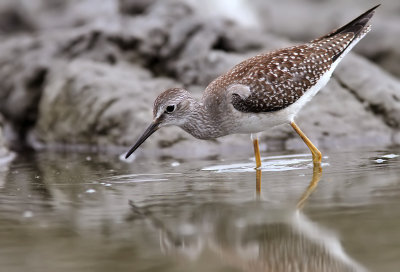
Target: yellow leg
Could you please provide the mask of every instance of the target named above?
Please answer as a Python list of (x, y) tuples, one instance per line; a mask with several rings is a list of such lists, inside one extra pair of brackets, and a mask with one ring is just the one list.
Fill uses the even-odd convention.
[(253, 140), (253, 144), (255, 156), (256, 164), (256, 169), (260, 168), (261, 166), (261, 160), (259, 148), (258, 138), (254, 138)]
[(321, 178), (322, 174), (322, 169), (320, 165), (314, 165), (313, 170), (313, 174), (311, 182), (310, 182), (308, 187), (299, 200), (297, 204), (297, 209), (302, 209), (305, 203), (309, 197), (316, 188)]
[(297, 133), (303, 140), (309, 148), (311, 152), (313, 157), (313, 161), (314, 165), (317, 164), (319, 165), (321, 163), (321, 159), (322, 157), (321, 153), (312, 143), (307, 137), (294, 122), (291, 122), (291, 125), (293, 128)]

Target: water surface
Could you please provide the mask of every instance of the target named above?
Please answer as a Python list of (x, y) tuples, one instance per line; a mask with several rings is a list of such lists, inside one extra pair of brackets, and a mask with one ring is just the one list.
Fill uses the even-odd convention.
[(118, 156), (85, 154), (55, 154), (43, 153), (20, 156), (9, 165), (0, 167), (0, 271), (198, 271), (400, 271), (400, 149), (388, 149), (379, 151), (329, 152), (325, 154), (322, 173), (313, 168), (309, 154), (264, 154), (261, 184), (257, 180), (250, 154), (231, 159), (223, 158), (209, 160), (177, 161), (172, 158), (165, 160), (143, 160), (139, 158), (130, 163), (120, 160)]

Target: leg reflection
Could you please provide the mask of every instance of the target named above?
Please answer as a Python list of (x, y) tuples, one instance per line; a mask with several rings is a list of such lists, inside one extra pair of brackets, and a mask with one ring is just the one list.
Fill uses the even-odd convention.
[[(307, 188), (302, 195), (297, 203), (297, 209), (301, 209), (303, 208), (305, 203), (309, 197), (315, 190), (321, 178), (322, 174), (322, 167), (318, 164), (314, 164), (313, 169), (313, 173), (312, 178)], [(261, 192), (261, 186), (262, 172), (260, 169), (256, 169), (256, 194), (257, 200), (260, 200)]]
[(260, 199), (261, 189), (261, 183), (262, 171), (260, 169), (256, 169), (256, 195), (257, 199)]
[(321, 178), (322, 174), (322, 167), (318, 164), (314, 164), (313, 171), (312, 179), (307, 188), (300, 198), (297, 204), (297, 209), (299, 209), (299, 210), (303, 208), (305, 203), (309, 197), (315, 190)]

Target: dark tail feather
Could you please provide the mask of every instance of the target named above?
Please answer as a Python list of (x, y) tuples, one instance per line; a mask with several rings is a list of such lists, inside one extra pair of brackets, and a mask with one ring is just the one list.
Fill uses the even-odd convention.
[(374, 14), (375, 9), (379, 7), (381, 5), (380, 4), (375, 6), (359, 16), (358, 17), (347, 24), (339, 28), (328, 34), (317, 39), (312, 41), (313, 42), (321, 40), (327, 38), (331, 37), (340, 33), (354, 33), (354, 35), (355, 39), (365, 27)]
[(340, 33), (350, 33), (348, 32), (354, 33), (355, 37), (359, 36), (358, 35), (363, 29), (367, 24), (374, 14), (376, 8), (377, 8), (381, 5), (379, 4), (372, 8), (367, 11), (349, 23), (336, 30), (328, 35), (328, 37), (330, 37)]
[(353, 20), (349, 23), (341, 27), (327, 35), (321, 38), (324, 39), (329, 38), (336, 35), (340, 34), (351, 33), (353, 34), (353, 38), (351, 42), (342, 50), (333, 56), (332, 61), (335, 62), (346, 50), (353, 42), (356, 39), (361, 35), (365, 34), (365, 32), (368, 32), (368, 28), (367, 24), (374, 14), (376, 7), (377, 9), (380, 5), (380, 4), (370, 9)]

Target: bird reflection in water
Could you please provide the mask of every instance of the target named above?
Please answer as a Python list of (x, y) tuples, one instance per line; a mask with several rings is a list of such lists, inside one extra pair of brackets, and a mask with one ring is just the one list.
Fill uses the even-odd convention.
[(160, 238), (160, 246), (163, 253), (175, 257), (180, 260), (184, 259), (195, 261), (205, 252), (210, 252), (221, 260), (224, 264), (243, 271), (340, 271), (366, 271), (363, 267), (354, 261), (343, 249), (337, 236), (306, 217), (302, 210), (308, 198), (316, 188), (322, 176), (322, 170), (320, 166), (314, 166), (312, 178), (308, 186), (300, 198), (295, 207), (289, 208), (274, 205), (261, 200), (261, 170), (256, 170), (256, 191), (257, 201), (238, 205), (226, 203), (207, 203), (197, 208), (181, 223), (173, 229), (144, 208), (136, 206), (133, 202), (129, 202), (134, 214), (144, 217), (151, 227), (159, 232)]

